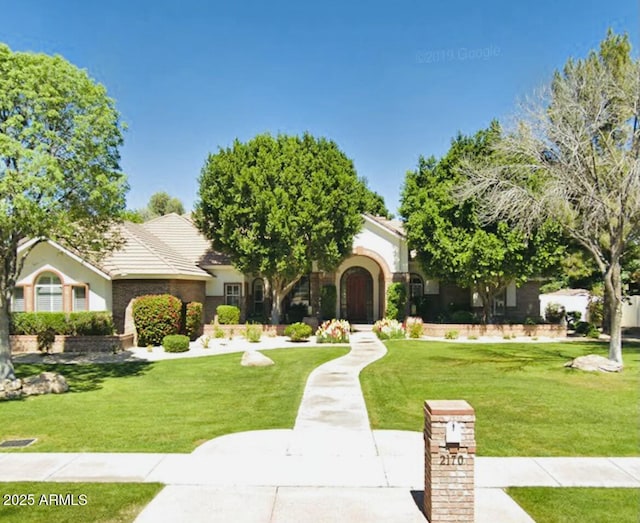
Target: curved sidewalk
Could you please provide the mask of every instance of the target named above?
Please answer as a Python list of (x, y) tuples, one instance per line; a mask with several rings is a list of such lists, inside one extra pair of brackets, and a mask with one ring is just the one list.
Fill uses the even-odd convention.
[[(196, 522), (296, 523), (300, 521), (379, 523), (416, 523), (426, 521), (420, 510), (424, 476), (424, 443), (420, 432), (371, 430), (358, 376), (362, 369), (385, 354), (387, 348), (371, 333), (356, 333), (352, 338), (350, 354), (321, 365), (310, 374), (293, 429), (257, 431), (226, 435), (207, 442), (189, 454), (109, 453), (0, 453), (0, 481), (159, 482), (167, 485), (138, 516), (137, 522), (191, 521)], [(640, 487), (640, 458), (479, 458), (475, 470), (477, 523), (526, 522), (533, 521), (502, 489), (509, 486), (551, 486)]]

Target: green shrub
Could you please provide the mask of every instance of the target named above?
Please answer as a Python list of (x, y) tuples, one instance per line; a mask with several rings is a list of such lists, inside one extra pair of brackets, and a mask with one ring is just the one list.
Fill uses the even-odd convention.
[(9, 329), (11, 334), (20, 335), (32, 335), (37, 333), (37, 317), (34, 313), (15, 312), (11, 314)]
[(445, 339), (452, 340), (458, 339), (459, 335), (459, 331), (455, 330), (450, 330), (445, 332), (444, 337)]
[(67, 335), (70, 331), (68, 321), (65, 313), (51, 312), (21, 312), (17, 313), (13, 313), (11, 318), (10, 329), (11, 334), (37, 335), (47, 330), (52, 330), (54, 334)]
[(547, 304), (545, 311), (545, 318), (548, 322), (553, 324), (557, 324), (561, 323), (565, 316), (566, 312), (564, 307), (560, 304), (554, 302)]
[(577, 324), (581, 319), (582, 315), (580, 311), (570, 311), (566, 313), (567, 323), (569, 328), (574, 330)]
[(262, 326), (254, 324), (247, 324), (245, 328), (244, 337), (251, 343), (256, 343), (260, 341), (262, 334)]
[(175, 334), (165, 336), (162, 340), (162, 345), (165, 351), (173, 353), (185, 352), (189, 350), (189, 337), (185, 335)]
[(410, 338), (416, 339), (421, 337), (423, 333), (423, 322), (422, 318), (414, 317), (409, 317), (406, 321), (406, 329)]
[(83, 312), (73, 312), (68, 315), (69, 330), (71, 334), (81, 336), (109, 336), (114, 334), (115, 330), (112, 314), (106, 311), (85, 311)]
[(39, 351), (48, 353), (53, 345), (56, 335), (54, 329), (50, 327), (47, 327), (38, 332), (37, 337), (37, 345)]
[(451, 313), (450, 319), (451, 323), (460, 324), (471, 324), (475, 323), (475, 318), (474, 314), (470, 311), (464, 310), (458, 310)]
[(587, 333), (593, 326), (590, 322), (580, 321), (576, 323), (575, 328), (575, 334), (580, 335), (586, 335)]
[(69, 314), (54, 312), (19, 312), (11, 314), (10, 333), (20, 335), (37, 335), (47, 330), (52, 330), (55, 335), (101, 336), (106, 335), (113, 335), (114, 331), (113, 319), (111, 313), (106, 311), (86, 311), (82, 312), (73, 312)]
[(225, 337), (225, 331), (218, 325), (214, 325), (213, 334), (214, 338), (217, 339), (221, 339)]
[(386, 318), (393, 319), (401, 321), (405, 318), (405, 309), (407, 297), (407, 292), (406, 287), (403, 283), (397, 282), (390, 285), (387, 291), (387, 307)]
[(588, 329), (585, 335), (589, 338), (595, 339), (599, 339), (600, 335), (600, 331), (599, 330), (595, 325), (591, 324), (590, 324)]
[(162, 295), (150, 295), (142, 296), (136, 299), (133, 304), (133, 317), (138, 336), (138, 346), (160, 345), (164, 337), (170, 335), (180, 333), (181, 321), (182, 305), (181, 301), (177, 298), (168, 294)]
[(592, 296), (590, 299), (587, 307), (588, 311), (588, 315), (590, 322), (596, 326), (602, 326), (604, 318), (604, 300), (600, 297), (596, 296)]
[(290, 341), (302, 341), (306, 340), (310, 337), (312, 333), (312, 329), (309, 325), (299, 322), (288, 325), (283, 333), (290, 338)]
[(240, 321), (240, 310), (237, 306), (225, 305), (221, 305), (216, 308), (216, 313), (218, 318), (218, 322), (222, 325), (237, 325)]
[(193, 341), (198, 337), (201, 331), (203, 308), (202, 303), (198, 302), (191, 302), (186, 304), (185, 321), (185, 334)]
[(289, 306), (286, 314), (288, 323), (300, 323), (307, 314), (308, 310), (307, 306), (301, 303), (293, 304)]
[(337, 291), (335, 285), (324, 285), (321, 290), (320, 305), (320, 315), (323, 320), (329, 320), (335, 317), (336, 312), (337, 300)]

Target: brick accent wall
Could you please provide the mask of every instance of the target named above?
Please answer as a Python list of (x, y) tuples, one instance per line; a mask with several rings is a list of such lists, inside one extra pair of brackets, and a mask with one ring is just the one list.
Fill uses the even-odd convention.
[(159, 280), (147, 280), (113, 280), (112, 285), (112, 308), (114, 323), (117, 332), (122, 333), (134, 332), (134, 327), (132, 315), (132, 301), (137, 297), (149, 294), (171, 294), (186, 303), (193, 301), (202, 303), (206, 306), (206, 287), (204, 281), (163, 279)]

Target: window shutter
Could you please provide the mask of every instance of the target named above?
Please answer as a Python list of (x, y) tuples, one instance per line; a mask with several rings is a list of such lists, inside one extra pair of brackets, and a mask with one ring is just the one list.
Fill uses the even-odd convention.
[(516, 307), (516, 287), (515, 282), (511, 281), (508, 285), (506, 289), (506, 306), (509, 307)]
[(12, 310), (15, 312), (25, 312), (24, 291), (24, 287), (16, 287), (14, 291), (13, 298)]
[(73, 311), (87, 311), (86, 302), (86, 291), (85, 287), (81, 287), (77, 286), (78, 287), (73, 287)]

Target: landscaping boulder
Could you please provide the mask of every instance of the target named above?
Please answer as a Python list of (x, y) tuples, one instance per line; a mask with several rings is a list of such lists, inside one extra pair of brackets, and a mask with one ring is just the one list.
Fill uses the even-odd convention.
[(65, 379), (62, 375), (51, 372), (45, 372), (38, 375), (29, 377), (24, 379), (6, 380), (0, 381), (0, 400), (5, 400), (18, 399), (23, 396), (38, 395), (52, 393), (57, 394), (67, 392), (69, 388)]
[(242, 357), (241, 365), (247, 367), (258, 367), (269, 366), (274, 365), (274, 361), (257, 351), (245, 351)]
[(22, 380), (18, 379), (10, 380), (6, 379), (1, 381), (0, 382), (0, 399), (15, 399), (20, 398), (22, 394), (21, 390), (22, 388)]
[(38, 395), (52, 393), (57, 394), (67, 392), (69, 388), (65, 378), (59, 374), (51, 372), (44, 372), (39, 375), (26, 378), (23, 380), (22, 391), (24, 395)]
[(599, 355), (590, 354), (592, 355), (580, 356), (564, 365), (564, 366), (585, 371), (619, 372), (622, 371), (622, 365), (616, 362)]

